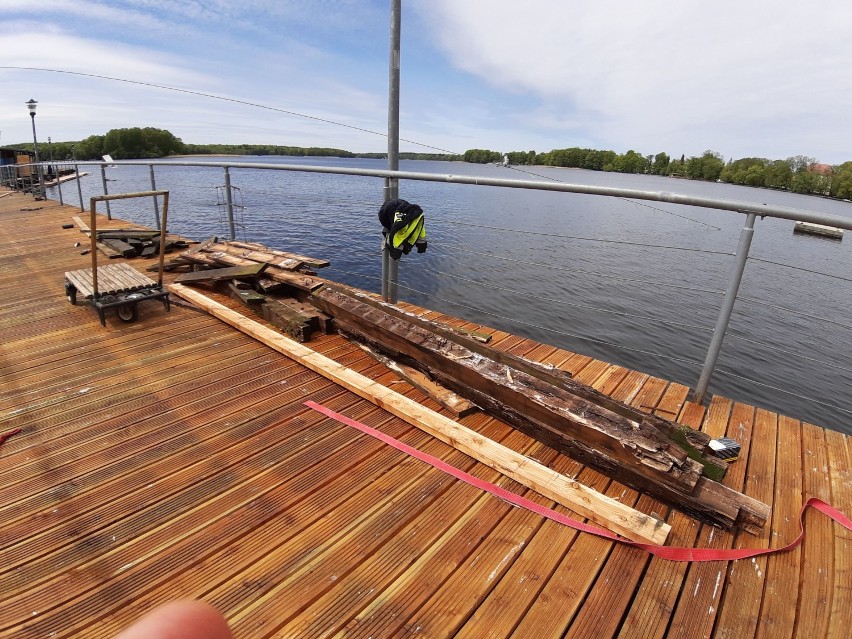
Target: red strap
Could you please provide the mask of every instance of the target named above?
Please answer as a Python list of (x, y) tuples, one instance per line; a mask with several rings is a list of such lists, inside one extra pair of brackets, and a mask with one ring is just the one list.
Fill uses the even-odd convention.
[(21, 432), (21, 428), (17, 428), (0, 435), (0, 447), (8, 439), (13, 436), (18, 434)]
[(510, 503), (577, 530), (642, 549), (655, 556), (665, 560), (698, 562), (735, 560), (788, 551), (798, 546), (804, 537), (804, 512), (812, 506), (852, 532), (852, 521), (838, 510), (820, 499), (813, 497), (807, 500), (800, 513), (800, 533), (794, 541), (780, 548), (753, 549), (721, 549), (660, 546), (629, 541), (603, 529), (581, 522), (460, 470), (435, 457), (415, 449), (388, 435), (312, 401), (306, 401), (305, 405), (339, 422), (357, 429), (405, 453), (429, 464), (450, 475), (475, 487), (488, 492)]

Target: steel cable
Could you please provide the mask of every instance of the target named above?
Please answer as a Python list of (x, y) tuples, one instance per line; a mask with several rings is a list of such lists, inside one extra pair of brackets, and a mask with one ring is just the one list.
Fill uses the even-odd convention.
[(587, 305), (573, 303), (544, 296), (520, 291), (513, 289), (485, 283), (465, 277), (428, 268), (422, 270), (471, 283), (483, 287), (510, 293), (531, 299), (555, 303), (560, 305), (637, 319), (673, 326), (696, 329), (712, 333), (713, 327), (702, 326), (665, 320), (661, 320), (656, 318), (618, 311)]
[(782, 389), (769, 384), (758, 381), (721, 368), (717, 368), (716, 372), (736, 378), (746, 382), (750, 383), (798, 398), (852, 415), (852, 410), (846, 409), (839, 406), (791, 391)]
[(422, 295), (477, 312), (504, 320), (511, 323), (525, 326), (581, 340), (608, 346), (619, 349), (692, 365), (701, 365), (700, 361), (674, 357), (656, 352), (629, 347), (606, 341), (588, 337), (523, 321), (515, 318), (511, 318), (470, 305), (446, 299), (439, 296), (430, 294), (398, 282), (399, 287)]
[(664, 245), (659, 245), (647, 243), (632, 242), (624, 240), (615, 240), (566, 235), (536, 231), (529, 231), (525, 230), (491, 226), (459, 221), (453, 223), (460, 226), (465, 226), (518, 234), (530, 235), (595, 242), (663, 249), (685, 251), (717, 255), (730, 256), (734, 256), (734, 253), (695, 248)]

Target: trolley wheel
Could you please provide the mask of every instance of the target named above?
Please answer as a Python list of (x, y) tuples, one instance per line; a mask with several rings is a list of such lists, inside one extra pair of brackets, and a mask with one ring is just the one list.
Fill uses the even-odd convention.
[(138, 309), (137, 304), (134, 303), (130, 304), (123, 304), (115, 308), (118, 318), (124, 322), (132, 323), (138, 319)]
[(66, 292), (66, 296), (68, 300), (72, 305), (76, 305), (76, 299), (77, 289), (72, 285), (66, 284), (65, 288)]

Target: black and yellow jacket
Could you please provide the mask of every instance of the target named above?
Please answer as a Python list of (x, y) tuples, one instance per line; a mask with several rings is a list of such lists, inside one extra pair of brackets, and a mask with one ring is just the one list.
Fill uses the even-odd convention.
[(397, 261), (404, 254), (408, 254), (415, 245), (419, 254), (424, 252), (427, 247), (424, 214), (421, 207), (401, 199), (386, 201), (379, 210), (378, 216), (382, 225), (386, 243), (390, 256)]

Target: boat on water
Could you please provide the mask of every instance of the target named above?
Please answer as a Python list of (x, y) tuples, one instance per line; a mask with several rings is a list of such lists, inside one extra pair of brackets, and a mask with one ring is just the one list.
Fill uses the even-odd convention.
[(842, 240), (844, 233), (844, 229), (832, 226), (814, 223), (797, 221), (794, 226), (794, 233), (817, 235), (835, 239)]

